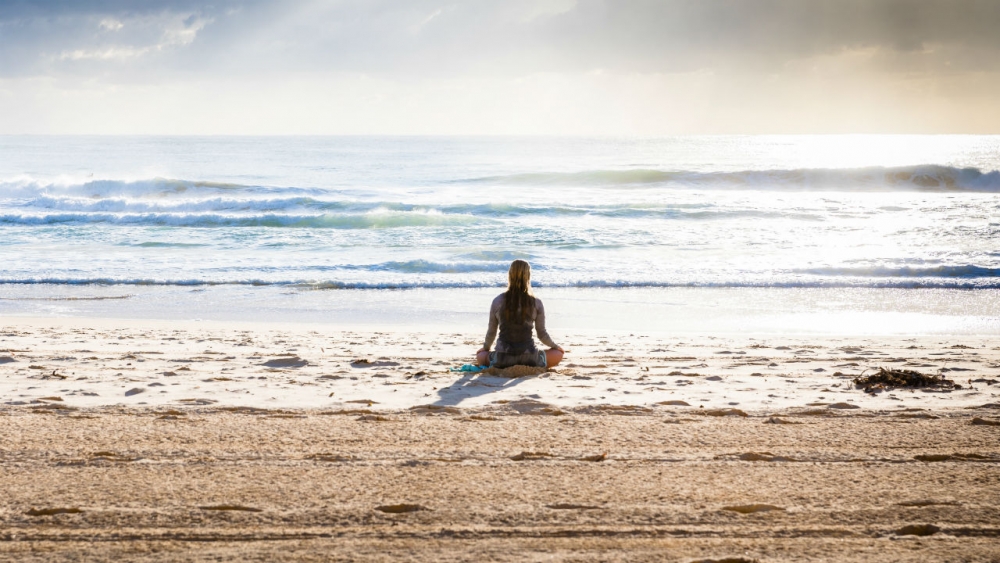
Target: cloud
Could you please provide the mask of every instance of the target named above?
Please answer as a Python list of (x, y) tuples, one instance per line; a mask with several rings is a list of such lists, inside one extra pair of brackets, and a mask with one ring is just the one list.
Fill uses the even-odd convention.
[(110, 31), (117, 31), (123, 28), (124, 24), (120, 21), (116, 19), (112, 18), (106, 18), (101, 20), (99, 25), (103, 30)]
[(59, 60), (95, 59), (113, 61), (170, 48), (190, 46), (199, 36), (206, 39), (205, 51), (161, 63), (165, 69), (198, 60), (237, 60), (237, 68), (291, 67), (296, 69), (382, 73), (430, 72), (443, 74), (584, 71), (598, 68), (648, 72), (685, 72), (697, 69), (742, 67), (775, 68), (789, 61), (861, 48), (921, 56), (929, 68), (946, 68), (948, 61), (933, 54), (945, 50), (960, 58), (966, 54), (977, 65), (993, 68), (1000, 45), (995, 26), (1000, 19), (1000, 3), (993, 0), (506, 0), (469, 0), (461, 2), (438, 0), (344, 0), (338, 1), (290, 0), (279, 3), (234, 0), (215, 3), (155, 0), (144, 3), (82, 0), (78, 2), (17, 3), (0, 16), (0, 30), (5, 35), (0, 57), (12, 62), (9, 53), (25, 54), (20, 72), (47, 73), (52, 52), (69, 54)]
[[(207, 13), (196, 3), (152, 1), (140, 3), (118, 2), (57, 2), (15, 3), (0, 13), (0, 34), (4, 39), (0, 44), (0, 76), (56, 76), (62, 73), (93, 72), (95, 63), (115, 65), (140, 59), (148, 55), (165, 53), (192, 45), (202, 31), (214, 21), (214, 8)], [(105, 79), (114, 79), (114, 66), (100, 70)], [(174, 61), (160, 61), (161, 68), (168, 68)], [(133, 70), (122, 67), (123, 73)]]
[[(5, 4), (0, 16), (0, 93), (8, 100), (43, 99), (82, 111), (105, 104), (113, 116), (117, 107), (164, 108), (181, 99), (191, 111), (114, 123), (121, 130), (138, 131), (184, 127), (202, 132), (206, 123), (220, 131), (328, 132), (644, 132), (800, 131), (804, 123), (815, 130), (904, 129), (962, 130), (1000, 128), (996, 91), (1000, 83), (1000, 2), (993, 0), (503, 0), (217, 0), (210, 3), (190, 0), (51, 0)], [(115, 120), (77, 120), (81, 131)], [(337, 100), (338, 111), (331, 110), (323, 99)], [(978, 111), (987, 121), (980, 125), (971, 117)], [(39, 114), (54, 111), (32, 103)]]
[[(140, 28), (148, 31), (142, 36), (133, 38), (134, 44), (108, 44), (90, 48), (80, 48), (62, 51), (55, 59), (66, 61), (94, 60), (101, 61), (123, 61), (186, 46), (194, 41), (199, 31), (212, 22), (212, 18), (204, 18), (194, 14), (165, 14), (155, 17), (148, 17), (129, 21), (129, 28)], [(119, 31), (127, 25), (118, 19), (105, 19), (100, 21), (99, 26), (103, 30)], [(160, 30), (159, 36), (155, 37), (156, 30)]]
[[(298, 3), (259, 31), (264, 37), (281, 36), (280, 48), (260, 63), (279, 61), (329, 70), (362, 70), (366, 72), (505, 73), (584, 71), (598, 68), (647, 72), (684, 72), (701, 68), (777, 68), (791, 60), (866, 48), (914, 54), (945, 46), (961, 53), (976, 51), (1000, 52), (1000, 35), (993, 29), (1000, 18), (1000, 3), (993, 0), (647, 0), (509, 1), (469, 0), (462, 2), (411, 0), (404, 2), (368, 1)], [(976, 57), (980, 64), (990, 65), (988, 59)]]
[(64, 51), (57, 57), (61, 60), (83, 60), (87, 59), (106, 60), (122, 60), (137, 57), (142, 55), (149, 51), (149, 48), (120, 47), (107, 47), (107, 48), (88, 50), (82, 49), (78, 49), (70, 51)]

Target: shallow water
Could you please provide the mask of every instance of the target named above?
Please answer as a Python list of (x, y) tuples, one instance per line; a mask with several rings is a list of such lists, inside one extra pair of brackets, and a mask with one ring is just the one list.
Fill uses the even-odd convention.
[[(538, 288), (535, 293), (545, 302), (549, 331), (558, 342), (566, 335), (605, 333), (723, 335), (761, 336), (776, 335), (911, 336), (928, 335), (1000, 335), (1000, 290), (844, 288), (681, 288)], [(82, 317), (312, 324), (366, 330), (424, 330), (453, 332), (478, 341), (486, 332), (488, 306), (499, 288), (449, 288), (318, 290), (272, 286), (96, 286), (0, 285), (0, 316)]]

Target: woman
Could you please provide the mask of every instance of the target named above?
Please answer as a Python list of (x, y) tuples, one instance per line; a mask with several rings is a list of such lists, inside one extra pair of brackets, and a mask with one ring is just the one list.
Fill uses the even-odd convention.
[[(522, 260), (515, 260), (510, 266), (508, 274), (509, 283), (507, 291), (494, 299), (490, 310), (488, 330), (483, 348), (477, 352), (478, 365), (502, 368), (518, 365), (545, 367), (553, 367), (560, 362), (564, 354), (564, 350), (553, 342), (545, 328), (545, 315), (542, 301), (532, 295), (530, 285), (530, 265)], [(533, 326), (539, 339), (551, 349), (541, 352), (536, 348), (532, 335)], [(499, 335), (495, 352), (489, 353), (490, 348), (499, 329)]]

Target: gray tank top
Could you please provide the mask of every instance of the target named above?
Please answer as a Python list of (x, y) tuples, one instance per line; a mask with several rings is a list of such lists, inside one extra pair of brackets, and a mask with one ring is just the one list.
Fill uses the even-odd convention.
[[(523, 322), (518, 322), (514, 319), (508, 320), (504, 319), (504, 315), (501, 313), (499, 325), (499, 340), (505, 343), (509, 353), (516, 354), (521, 354), (527, 352), (532, 352), (536, 350), (532, 334), (534, 326), (534, 318), (527, 315)], [(520, 316), (518, 313), (515, 318)]]
[(540, 341), (546, 345), (553, 348), (558, 347), (546, 331), (545, 322), (545, 310), (542, 301), (536, 298), (534, 314), (523, 322), (517, 321), (513, 323), (501, 323), (502, 309), (505, 299), (505, 294), (500, 294), (495, 297), (491, 304), (489, 316), (489, 325), (483, 346), (483, 350), (489, 350), (496, 338), (497, 344), (497, 352), (511, 353), (512, 350), (520, 350), (531, 351), (536, 350), (534, 341), (531, 337), (532, 325)]

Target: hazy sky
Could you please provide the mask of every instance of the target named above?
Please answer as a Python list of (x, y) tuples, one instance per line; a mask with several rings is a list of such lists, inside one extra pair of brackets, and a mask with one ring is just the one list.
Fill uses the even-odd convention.
[(291, 0), (273, 1), (69, 0), (31, 1), (0, 0), (0, 133), (356, 134), (622, 134), (735, 133), (1000, 133), (1000, 0)]

